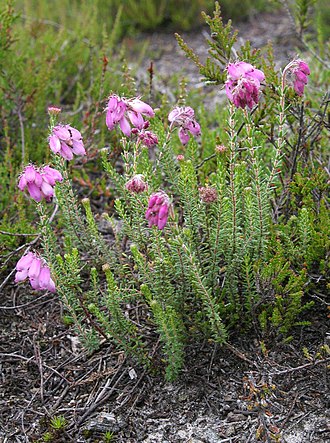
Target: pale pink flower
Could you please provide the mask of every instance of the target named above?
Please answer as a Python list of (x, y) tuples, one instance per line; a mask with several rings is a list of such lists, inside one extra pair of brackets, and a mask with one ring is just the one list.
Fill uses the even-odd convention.
[(106, 108), (106, 123), (109, 130), (113, 130), (118, 123), (122, 132), (129, 138), (131, 134), (131, 125), (136, 128), (141, 130), (144, 128), (145, 122), (142, 116), (154, 117), (154, 112), (152, 108), (138, 97), (128, 99), (124, 97), (120, 97), (116, 95), (110, 96), (108, 104)]
[(296, 93), (300, 96), (302, 96), (304, 91), (304, 88), (308, 81), (308, 77), (306, 76), (310, 75), (310, 71), (309, 67), (307, 63), (300, 59), (297, 59), (290, 63), (285, 69), (286, 70), (287, 69), (293, 76), (293, 86)]
[(147, 184), (143, 179), (143, 175), (142, 174), (138, 174), (134, 176), (125, 184), (126, 189), (133, 193), (141, 193), (147, 190), (148, 189), (148, 185)]
[(48, 290), (55, 293), (56, 289), (55, 284), (51, 277), (50, 269), (41, 258), (39, 258), (34, 252), (29, 252), (25, 255), (17, 262), (16, 267), (15, 282), (17, 283), (23, 281), (27, 278), (29, 278), (32, 287), (37, 290)]
[(78, 155), (85, 155), (86, 153), (82, 139), (81, 133), (76, 129), (68, 125), (58, 125), (53, 128), (51, 135), (49, 137), (49, 145), (51, 150), (56, 154), (58, 154), (64, 158), (69, 161), (73, 159), (73, 154)]
[(138, 139), (141, 141), (142, 145), (147, 146), (145, 147), (151, 148), (158, 144), (158, 138), (156, 134), (155, 134), (151, 131), (147, 131), (144, 129), (140, 130), (136, 128), (132, 128), (132, 134), (136, 134)]
[(199, 190), (200, 197), (203, 203), (211, 203), (217, 201), (218, 196), (217, 195), (217, 191), (215, 188), (211, 187), (200, 187)]
[(23, 172), (20, 177), (18, 185), (19, 189), (23, 192), (26, 188), (30, 195), (35, 201), (40, 202), (44, 198), (48, 203), (53, 198), (54, 194), (54, 186), (57, 181), (62, 181), (63, 178), (59, 171), (56, 170), (47, 166), (43, 168), (37, 168), (33, 165), (28, 165)]
[(264, 73), (251, 65), (250, 63), (242, 62), (230, 63), (227, 67), (227, 74), (228, 72), (227, 80), (225, 84), (227, 97), (238, 108), (244, 108), (247, 106), (251, 109), (253, 105), (258, 103), (259, 99), (259, 92), (261, 83), (265, 78)]
[(180, 126), (179, 132), (179, 136), (180, 140), (183, 145), (187, 144), (190, 138), (189, 132), (190, 133), (195, 136), (199, 136), (201, 134), (201, 130), (200, 126), (195, 119), (194, 110), (190, 107), (175, 107), (168, 116), (168, 119), (171, 123), (171, 128), (174, 126)]
[(161, 231), (165, 226), (168, 218), (171, 205), (170, 200), (167, 194), (162, 191), (158, 191), (160, 192), (155, 193), (150, 196), (148, 204), (148, 208), (145, 215), (147, 220), (149, 221), (149, 227), (154, 225), (158, 227)]
[(221, 154), (225, 152), (226, 152), (227, 148), (226, 146), (222, 145), (217, 145), (215, 148), (215, 152)]

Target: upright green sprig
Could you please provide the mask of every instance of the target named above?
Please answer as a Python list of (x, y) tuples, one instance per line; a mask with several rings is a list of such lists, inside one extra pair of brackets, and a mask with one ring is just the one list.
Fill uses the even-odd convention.
[[(256, 239), (257, 247), (256, 256), (260, 258), (263, 254), (265, 243), (265, 238), (267, 234), (267, 225), (266, 214), (269, 212), (266, 207), (268, 198), (266, 184), (262, 179), (262, 172), (260, 169), (260, 162), (257, 153), (257, 148), (254, 144), (254, 126), (251, 118), (251, 114), (244, 108), (245, 129), (246, 135), (246, 142), (250, 158), (251, 165), (253, 170), (254, 178), (251, 182), (255, 192), (258, 218), (258, 238)], [(249, 222), (254, 224), (252, 221)]]
[(278, 127), (277, 132), (278, 132), (277, 136), (275, 140), (275, 153), (272, 167), (267, 183), (267, 187), (268, 189), (274, 186), (274, 179), (279, 171), (280, 163), (281, 163), (282, 151), (285, 144), (285, 137), (286, 131), (284, 127), (285, 120), (285, 116), (288, 109), (286, 108), (285, 103), (286, 92), (287, 88), (286, 83), (286, 76), (290, 67), (290, 64), (285, 67), (282, 73), (280, 87), (279, 85), (278, 91), (277, 112), (275, 115), (275, 119), (277, 123)]
[(237, 156), (237, 137), (236, 115), (236, 111), (234, 105), (230, 103), (229, 108), (228, 130), (229, 144), (229, 187), (230, 191), (231, 211), (231, 227), (230, 244), (231, 256), (234, 257), (237, 251), (238, 223), (238, 217), (237, 198), (235, 174), (235, 164)]

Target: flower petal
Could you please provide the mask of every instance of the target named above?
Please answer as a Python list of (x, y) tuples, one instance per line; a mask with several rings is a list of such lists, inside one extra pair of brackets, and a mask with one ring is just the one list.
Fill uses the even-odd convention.
[(27, 269), (24, 269), (17, 271), (15, 275), (15, 283), (17, 283), (23, 281), (27, 278), (28, 274), (28, 270)]
[(40, 273), (41, 267), (41, 260), (38, 258), (34, 258), (34, 259), (31, 264), (28, 273), (28, 275), (31, 280), (31, 278), (35, 279), (38, 278)]
[(20, 271), (24, 269), (28, 269), (32, 262), (35, 257), (35, 255), (31, 252), (27, 252), (29, 253), (21, 257), (19, 261), (17, 262), (16, 267), (17, 270)]
[(55, 293), (56, 291), (56, 287), (54, 281), (53, 282), (52, 278), (50, 278), (47, 288), (50, 292)]
[(51, 135), (49, 138), (49, 145), (50, 149), (55, 153), (57, 153), (60, 151), (61, 147), (61, 143), (59, 138), (55, 135)]
[(61, 149), (60, 153), (62, 157), (69, 161), (73, 159), (73, 153), (71, 148), (64, 142), (62, 142), (61, 145)]
[(54, 189), (50, 184), (45, 181), (42, 182), (41, 190), (45, 197), (53, 197), (54, 195)]
[(144, 124), (144, 120), (142, 116), (142, 114), (132, 111), (128, 111), (127, 114), (133, 126), (134, 126), (139, 129), (143, 129), (142, 128)]
[(18, 186), (21, 191), (25, 191), (24, 190), (27, 185), (27, 181), (25, 175), (23, 175), (25, 174), (21, 175), (18, 185)]
[(129, 101), (129, 105), (135, 112), (140, 113), (141, 113), (150, 117), (154, 117), (155, 114), (153, 110), (150, 105), (149, 105), (137, 98), (134, 99)]
[(38, 277), (39, 283), (39, 285), (41, 289), (47, 289), (48, 286), (50, 282), (50, 269), (47, 267), (49, 266), (43, 266), (40, 271), (39, 278)]
[(182, 128), (180, 128), (179, 131), (179, 138), (181, 142), (183, 145), (187, 144), (190, 138), (188, 133)]
[(125, 116), (124, 116), (120, 119), (119, 124), (119, 125), (123, 133), (128, 137), (130, 137), (131, 133), (131, 128), (129, 123)]
[(86, 154), (86, 152), (82, 141), (80, 140), (73, 140), (72, 149), (73, 153), (77, 155), (81, 155), (81, 156)]
[(25, 177), (27, 182), (29, 183), (34, 182), (36, 173), (36, 169), (32, 166), (27, 166), (24, 172)]
[(71, 137), (69, 130), (71, 127), (68, 125), (63, 126), (59, 125), (53, 128), (53, 135), (57, 136), (60, 140), (66, 141), (70, 139)]
[(28, 183), (27, 186), (30, 196), (37, 202), (40, 202), (42, 198), (42, 194), (40, 188), (35, 185), (37, 184), (33, 183)]

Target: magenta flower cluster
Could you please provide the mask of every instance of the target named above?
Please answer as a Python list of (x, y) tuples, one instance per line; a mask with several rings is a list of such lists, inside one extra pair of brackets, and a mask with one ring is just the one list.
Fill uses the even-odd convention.
[(132, 130), (132, 126), (140, 130), (145, 129), (145, 121), (143, 116), (152, 117), (155, 115), (153, 109), (147, 104), (137, 97), (128, 99), (124, 97), (120, 97), (116, 95), (110, 96), (108, 104), (106, 108), (106, 124), (109, 130), (113, 130), (118, 125), (125, 136), (130, 137)]
[(56, 290), (55, 284), (51, 277), (50, 268), (34, 253), (30, 252), (25, 255), (17, 262), (16, 266), (15, 283), (23, 281), (28, 278), (33, 289), (38, 290), (48, 290), (54, 293)]
[(251, 109), (253, 105), (258, 103), (259, 99), (259, 92), (261, 83), (265, 78), (264, 74), (261, 70), (257, 69), (248, 63), (240, 61), (241, 62), (231, 63), (227, 66), (227, 74), (228, 72), (227, 80), (225, 84), (227, 97), (238, 108), (244, 108), (247, 106)]
[(138, 140), (145, 146), (149, 148), (151, 148), (158, 144), (158, 137), (151, 131), (146, 130), (147, 127), (149, 127), (149, 122), (145, 122), (144, 127), (141, 129), (136, 128), (132, 128), (132, 134), (136, 135)]
[(58, 125), (53, 128), (51, 135), (49, 137), (49, 145), (51, 150), (56, 154), (58, 154), (64, 158), (69, 161), (73, 159), (73, 154), (78, 155), (85, 155), (86, 153), (82, 139), (81, 133), (76, 129), (68, 125)]
[(147, 220), (149, 221), (149, 227), (153, 226), (153, 225), (157, 226), (160, 230), (164, 229), (165, 225), (166, 225), (169, 214), (170, 206), (170, 200), (167, 194), (163, 190), (155, 193), (150, 196), (148, 204), (148, 208), (145, 215)]
[(308, 81), (308, 77), (306, 76), (310, 75), (310, 70), (308, 64), (302, 60), (298, 59), (289, 64), (288, 67), (289, 70), (293, 76), (294, 80), (293, 81), (293, 86), (296, 93), (300, 96), (302, 96), (304, 91), (304, 88)]
[(31, 196), (36, 202), (40, 202), (44, 198), (48, 203), (53, 198), (54, 194), (54, 187), (55, 183), (64, 180), (60, 172), (48, 166), (41, 168), (37, 168), (33, 165), (28, 165), (23, 172), (20, 177), (18, 185), (19, 189), (23, 192), (26, 188)]
[(168, 116), (168, 120), (171, 122), (171, 127), (176, 126), (180, 127), (179, 132), (179, 136), (180, 140), (183, 145), (187, 144), (190, 138), (189, 133), (195, 136), (199, 136), (201, 132), (200, 126), (195, 119), (195, 115), (194, 111), (191, 107), (187, 106), (188, 107), (176, 107), (172, 110)]

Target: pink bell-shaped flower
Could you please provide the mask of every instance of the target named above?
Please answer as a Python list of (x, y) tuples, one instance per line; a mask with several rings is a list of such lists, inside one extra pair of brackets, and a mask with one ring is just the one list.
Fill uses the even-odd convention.
[(51, 135), (49, 137), (49, 145), (51, 150), (56, 154), (58, 154), (64, 158), (69, 161), (73, 159), (74, 154), (82, 156), (86, 154), (81, 134), (78, 130), (74, 128), (69, 125), (58, 125), (53, 128)]
[(310, 75), (310, 70), (308, 64), (300, 59), (291, 61), (284, 70), (284, 72), (288, 71), (293, 77), (293, 87), (297, 95), (302, 96), (304, 92), (304, 88), (308, 81), (308, 75)]
[(163, 230), (167, 222), (171, 205), (170, 200), (167, 194), (162, 191), (158, 191), (160, 192), (155, 193), (150, 196), (148, 204), (148, 208), (145, 215), (147, 220), (149, 221), (149, 227), (154, 225), (158, 227), (158, 229)]
[(187, 107), (176, 107), (172, 110), (168, 116), (168, 119), (171, 123), (171, 127), (176, 126), (180, 126), (179, 133), (179, 139), (183, 145), (187, 144), (190, 138), (189, 133), (195, 136), (199, 136), (201, 132), (200, 126), (195, 119), (194, 110), (189, 106)]
[(125, 136), (130, 137), (132, 129), (131, 126), (140, 130), (144, 129), (145, 123), (143, 116), (154, 117), (154, 111), (148, 104), (142, 101), (139, 97), (128, 99), (124, 97), (120, 97), (116, 95), (111, 95), (106, 108), (106, 124), (109, 130), (113, 130), (118, 123), (121, 130)]
[(244, 108), (247, 106), (251, 109), (259, 100), (259, 91), (261, 86), (261, 82), (265, 79), (264, 73), (260, 70), (255, 68), (250, 63), (242, 62), (230, 63), (227, 67), (228, 76), (225, 85), (227, 97), (238, 108)]
[(23, 192), (26, 188), (31, 196), (36, 202), (40, 202), (44, 198), (48, 203), (53, 198), (54, 194), (54, 186), (57, 181), (62, 181), (63, 178), (59, 171), (56, 170), (47, 166), (43, 168), (37, 168), (33, 165), (28, 165), (23, 172), (20, 177), (18, 184), (19, 189)]
[(28, 278), (33, 289), (40, 290), (48, 290), (52, 292), (56, 292), (55, 284), (51, 277), (50, 269), (38, 255), (32, 252), (25, 255), (17, 262), (16, 266), (15, 283), (23, 281)]

